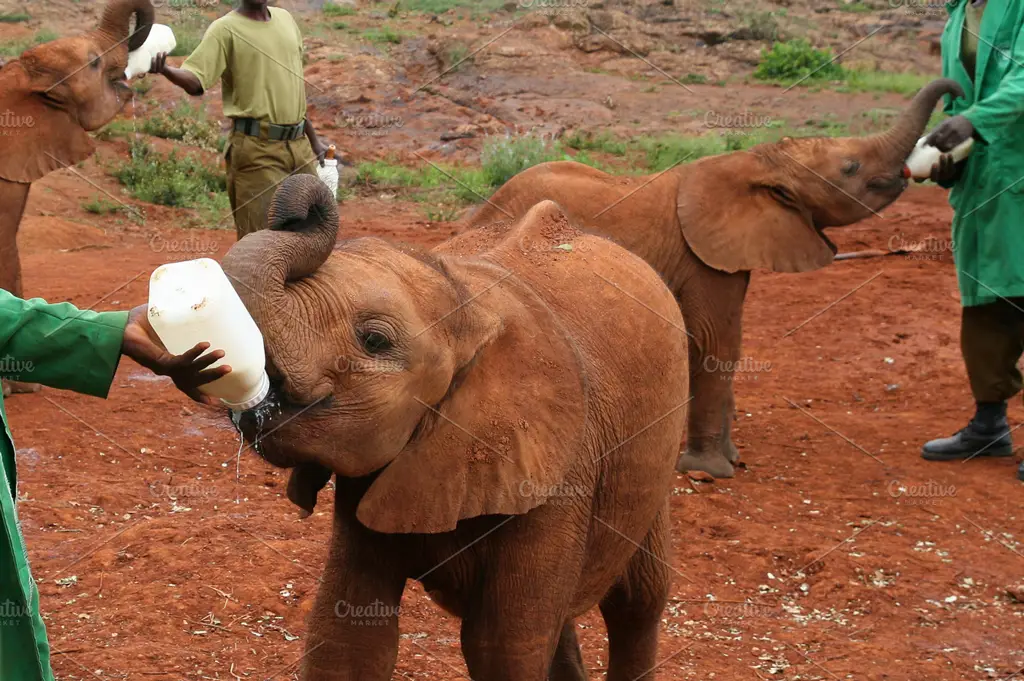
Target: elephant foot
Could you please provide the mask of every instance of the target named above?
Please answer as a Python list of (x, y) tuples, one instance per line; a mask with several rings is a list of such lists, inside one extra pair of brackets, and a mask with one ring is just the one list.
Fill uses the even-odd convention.
[(727, 459), (731, 464), (735, 464), (739, 461), (740, 457), (739, 451), (730, 439), (727, 442), (725, 448), (725, 455)]
[(718, 452), (709, 452), (697, 454), (687, 450), (680, 455), (676, 465), (677, 472), (685, 474), (689, 471), (696, 470), (705, 472), (716, 478), (734, 478), (735, 470), (733, 464), (722, 454)]
[(40, 391), (42, 386), (36, 383), (29, 383), (17, 381), (2, 380), (0, 383), (2, 386), (2, 396), (7, 397), (13, 394), (35, 393)]

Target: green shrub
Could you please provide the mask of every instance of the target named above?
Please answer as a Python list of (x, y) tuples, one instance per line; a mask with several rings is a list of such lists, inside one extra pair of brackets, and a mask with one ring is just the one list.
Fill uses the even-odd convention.
[(352, 7), (336, 4), (332, 2), (326, 2), (323, 6), (322, 11), (325, 16), (333, 17), (344, 16), (356, 15), (356, 10)]
[(195, 146), (212, 151), (219, 151), (222, 146), (219, 123), (208, 118), (204, 108), (198, 104), (194, 106), (186, 100), (181, 100), (174, 109), (157, 111), (144, 119), (142, 129), (144, 133), (166, 139), (181, 140), (185, 145)]
[(481, 163), (484, 182), (493, 187), (499, 187), (521, 171), (544, 162), (565, 159), (565, 154), (558, 143), (533, 134), (527, 134), (520, 136), (508, 136), (500, 138), (489, 138), (485, 140), (481, 154)]
[(789, 81), (802, 79), (825, 80), (842, 80), (846, 71), (835, 62), (831, 49), (816, 49), (805, 39), (776, 42), (771, 49), (763, 50), (761, 61), (754, 73), (754, 77), (761, 80), (772, 80)]
[[(606, 131), (595, 135), (589, 132), (577, 130), (564, 137), (564, 142), (567, 147), (581, 151), (598, 151), (618, 156), (624, 156), (628, 149), (628, 144), (616, 138)], [(580, 161), (580, 156), (576, 155), (575, 160)]]
[(132, 141), (130, 160), (113, 169), (113, 176), (126, 188), (134, 198), (151, 203), (173, 207), (197, 209), (209, 216), (223, 217), (229, 213), (230, 207), (226, 192), (226, 179), (223, 173), (193, 156), (178, 157), (175, 151), (166, 156), (159, 154), (145, 141)]
[(11, 13), (0, 12), (0, 23), (19, 23), (28, 21), (32, 18), (29, 14), (22, 12), (9, 12)]

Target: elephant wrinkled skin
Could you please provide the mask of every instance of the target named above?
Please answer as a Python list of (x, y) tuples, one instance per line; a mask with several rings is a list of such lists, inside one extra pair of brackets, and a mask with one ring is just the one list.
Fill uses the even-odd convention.
[(311, 619), (301, 678), (364, 681), (390, 680), (398, 652), (398, 611), (406, 579), (418, 579), (438, 604), (462, 618), (462, 648), (472, 678), (496, 681), (585, 680), (572, 619), (598, 604), (610, 632), (609, 680), (653, 679), (659, 619), (668, 594), (668, 496), (685, 421), (687, 394), (687, 349), (678, 305), (657, 274), (640, 258), (602, 238), (578, 233), (553, 202), (542, 202), (513, 224), (464, 234), (428, 252), (400, 248), (370, 237), (335, 244), (338, 217), (334, 197), (316, 177), (294, 176), (277, 189), (268, 220), (271, 229), (248, 235), (228, 252), (223, 266), (264, 334), (275, 409), (243, 413), (238, 423), (245, 437), (269, 463), (294, 468), (288, 496), (308, 513), (333, 472), (337, 486), (329, 559)]
[(677, 465), (679, 471), (702, 470), (716, 477), (732, 477), (739, 454), (731, 439), (734, 408), (733, 372), (740, 363), (742, 305), (752, 269), (805, 273), (831, 263), (836, 250), (821, 229), (852, 224), (886, 207), (905, 190), (904, 162), (923, 131), (938, 100), (944, 95), (963, 96), (956, 82), (942, 78), (923, 87), (890, 131), (866, 138), (790, 138), (738, 152), (707, 158), (648, 177), (616, 177), (572, 161), (540, 164), (512, 178), (465, 220), (467, 230), (522, 217), (539, 201), (552, 200), (561, 204), (571, 221), (586, 231), (608, 237), (648, 261), (662, 276), (678, 300), (690, 338), (689, 368), (693, 401), (690, 408), (686, 447)]

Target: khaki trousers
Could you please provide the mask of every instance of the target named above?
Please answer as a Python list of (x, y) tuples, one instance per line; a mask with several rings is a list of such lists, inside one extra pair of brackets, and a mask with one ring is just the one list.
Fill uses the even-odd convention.
[(961, 347), (974, 398), (978, 402), (1004, 402), (1020, 392), (1022, 387), (1022, 375), (1017, 363), (1024, 352), (1024, 298), (1010, 298), (979, 306), (964, 307), (962, 311)]
[(294, 174), (316, 174), (317, 162), (307, 138), (303, 137), (292, 141), (274, 141), (233, 131), (225, 155), (227, 170), (227, 188), (238, 240), (250, 233), (264, 229), (271, 200), (279, 184), (288, 176)]

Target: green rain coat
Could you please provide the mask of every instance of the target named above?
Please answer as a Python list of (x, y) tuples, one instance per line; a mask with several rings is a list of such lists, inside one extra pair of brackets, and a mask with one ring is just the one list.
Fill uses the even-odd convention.
[[(0, 288), (0, 377), (29, 382), (105, 397), (108, 391), (118, 364), (127, 316), (126, 312), (98, 313), (80, 310), (69, 304), (48, 304), (40, 300), (23, 301)], [(39, 595), (31, 575), (16, 513), (16, 477), (14, 444), (0, 396), (0, 585), (0, 681), (53, 681), (44, 625), (39, 610)]]
[(955, 211), (952, 230), (954, 252), (962, 305), (966, 307), (992, 303), (1000, 297), (1024, 297), (1024, 34), (1024, 3), (1017, 0), (988, 0), (982, 19), (974, 81), (961, 60), (963, 31), (968, 0), (956, 0), (948, 3), (949, 18), (942, 38), (943, 74), (961, 84), (967, 97), (946, 103), (947, 114), (965, 116), (973, 125), (980, 140), (976, 140), (961, 177), (952, 189), (949, 200)]

